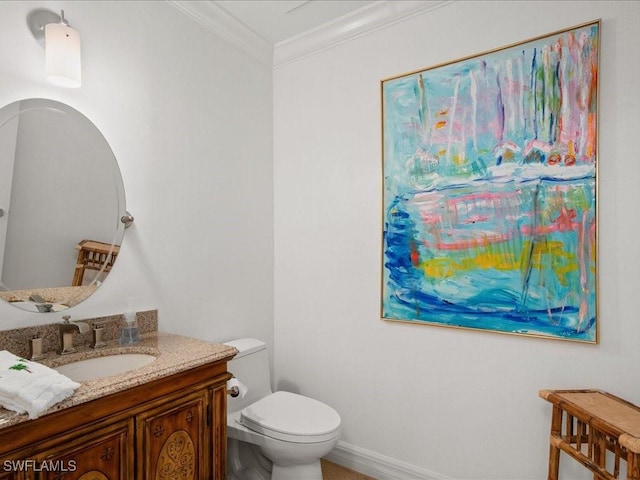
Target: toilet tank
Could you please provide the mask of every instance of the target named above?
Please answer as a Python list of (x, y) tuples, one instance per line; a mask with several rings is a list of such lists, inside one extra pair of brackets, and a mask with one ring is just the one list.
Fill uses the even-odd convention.
[(251, 338), (243, 338), (235, 340), (224, 342), (227, 345), (232, 346), (238, 349), (238, 353), (232, 360), (228, 362), (228, 371), (233, 374), (236, 379), (247, 387), (247, 392), (243, 399), (239, 396), (235, 398), (228, 396), (228, 413), (232, 413), (240, 410), (260, 399), (272, 393), (268, 352), (265, 342)]

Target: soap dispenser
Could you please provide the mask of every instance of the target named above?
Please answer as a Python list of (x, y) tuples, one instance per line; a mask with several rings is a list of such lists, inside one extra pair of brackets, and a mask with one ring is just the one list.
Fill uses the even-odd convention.
[(119, 341), (120, 345), (125, 345), (132, 344), (136, 343), (140, 341), (140, 335), (135, 310), (129, 306), (128, 310), (124, 314), (124, 324), (121, 333)]

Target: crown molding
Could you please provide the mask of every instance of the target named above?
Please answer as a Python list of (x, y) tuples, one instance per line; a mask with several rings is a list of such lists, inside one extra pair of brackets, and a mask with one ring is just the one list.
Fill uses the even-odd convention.
[(415, 16), (451, 3), (456, 0), (379, 0), (364, 7), (304, 33), (273, 45), (242, 23), (213, 1), (175, 0), (164, 0), (170, 5), (239, 49), (265, 66), (276, 69), (282, 66), (323, 51)]
[(304, 33), (276, 44), (274, 48), (274, 57), (273, 64), (275, 69), (287, 64), (315, 54), (394, 24), (454, 2), (456, 0), (379, 0), (364, 7)]
[(165, 0), (167, 3), (179, 11), (233, 45), (263, 65), (271, 68), (273, 64), (273, 45), (250, 29), (212, 1)]

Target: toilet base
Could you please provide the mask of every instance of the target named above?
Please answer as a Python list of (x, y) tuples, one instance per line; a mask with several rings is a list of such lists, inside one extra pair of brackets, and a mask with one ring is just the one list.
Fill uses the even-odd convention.
[(308, 464), (301, 465), (297, 464), (293, 465), (281, 466), (273, 463), (271, 480), (322, 480), (322, 475), (321, 464), (319, 460)]
[(227, 477), (228, 480), (271, 480), (272, 462), (262, 454), (257, 446), (237, 440), (238, 439), (228, 438)]
[(320, 459), (329, 453), (338, 442), (341, 435), (341, 430), (336, 431), (334, 437), (318, 442), (306, 443), (292, 442), (276, 439), (251, 430), (240, 423), (238, 419), (240, 412), (229, 413), (227, 424), (228, 451), (227, 462), (231, 480), (322, 480), (322, 471)]
[(285, 466), (276, 464), (262, 454), (259, 447), (228, 437), (228, 465), (227, 479), (232, 480), (322, 480), (321, 460), (316, 460), (306, 464), (289, 464)]

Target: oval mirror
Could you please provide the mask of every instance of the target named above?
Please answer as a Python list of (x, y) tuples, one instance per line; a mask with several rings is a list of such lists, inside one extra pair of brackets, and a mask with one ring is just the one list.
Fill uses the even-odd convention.
[(126, 213), (123, 181), (116, 159), (108, 143), (94, 124), (81, 113), (65, 104), (47, 99), (26, 99), (9, 104), (0, 110), (0, 298), (22, 309), (42, 312), (59, 311), (74, 306), (91, 295), (104, 280), (116, 261), (124, 233), (124, 223), (120, 220)]

